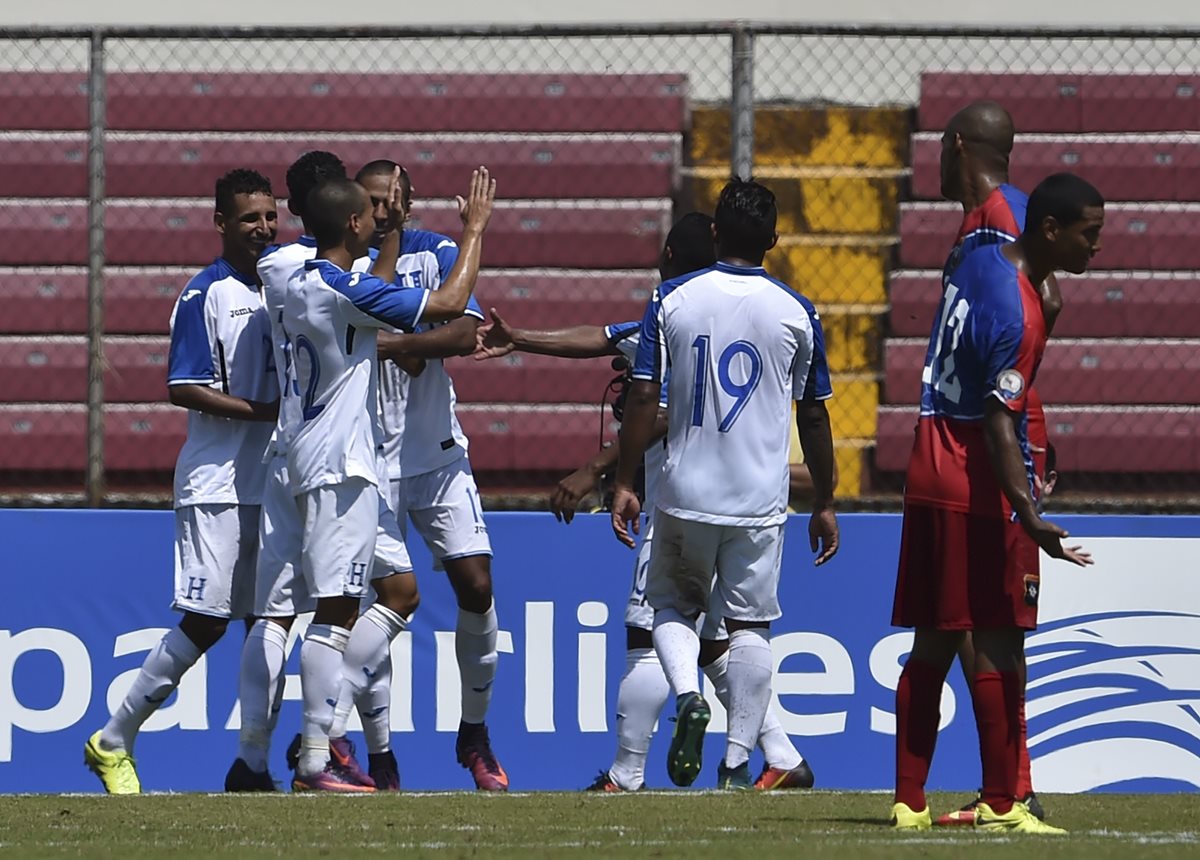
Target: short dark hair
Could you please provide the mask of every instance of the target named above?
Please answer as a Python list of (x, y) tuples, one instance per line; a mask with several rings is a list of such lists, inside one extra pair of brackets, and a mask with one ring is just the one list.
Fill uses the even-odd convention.
[(342, 177), (327, 180), (312, 190), (305, 201), (305, 209), (308, 226), (319, 247), (326, 248), (338, 245), (344, 240), (348, 218), (361, 210), (365, 193), (361, 185), (352, 180)]
[(226, 216), (231, 215), (234, 205), (234, 196), (240, 194), (254, 194), (259, 193), (273, 196), (270, 180), (258, 171), (246, 168), (238, 168), (230, 171), (217, 179), (215, 185), (215, 210)]
[(1028, 199), (1025, 229), (1036, 228), (1041, 225), (1046, 217), (1053, 217), (1062, 227), (1068, 227), (1082, 219), (1084, 208), (1103, 207), (1105, 201), (1099, 191), (1087, 181), (1074, 174), (1064, 172), (1050, 175), (1038, 184)]
[(715, 221), (720, 254), (741, 257), (750, 260), (760, 260), (774, 241), (777, 217), (776, 195), (760, 183), (735, 177), (722, 189), (715, 212)]
[(361, 183), (369, 177), (383, 175), (390, 177), (398, 167), (400, 171), (400, 180), (406, 197), (412, 194), (412, 186), (411, 179), (405, 167), (398, 163), (388, 159), (376, 159), (362, 166), (355, 175), (355, 180)]
[(665, 244), (671, 251), (673, 268), (682, 273), (687, 273), (711, 267), (716, 263), (716, 250), (712, 233), (713, 217), (700, 212), (690, 212), (681, 217), (674, 225), (668, 234)]
[(286, 179), (289, 197), (289, 204), (294, 212), (304, 218), (307, 214), (307, 200), (314, 189), (327, 180), (346, 178), (346, 170), (342, 161), (335, 155), (326, 151), (314, 150), (303, 153), (288, 169)]

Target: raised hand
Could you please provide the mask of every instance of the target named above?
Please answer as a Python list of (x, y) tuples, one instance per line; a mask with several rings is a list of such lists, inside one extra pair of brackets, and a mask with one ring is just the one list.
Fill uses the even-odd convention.
[(485, 231), (492, 213), (496, 190), (496, 181), (490, 178), (488, 168), (481, 166), (473, 172), (467, 197), (456, 196), (460, 217), (464, 223), (464, 230)]

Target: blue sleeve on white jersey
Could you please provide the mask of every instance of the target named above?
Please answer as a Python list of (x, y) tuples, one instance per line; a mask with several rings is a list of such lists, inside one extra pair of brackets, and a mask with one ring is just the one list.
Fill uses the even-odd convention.
[(339, 271), (327, 280), (329, 285), (350, 300), (360, 311), (393, 327), (412, 330), (418, 325), (430, 294), (428, 290), (399, 287), (367, 273)]
[(470, 295), (463, 315), (468, 316), (476, 317), (481, 320), (485, 320), (486, 318), (474, 295)]
[(642, 325), (641, 321), (626, 321), (628, 322), (615, 323), (605, 326), (604, 331), (605, 336), (610, 345), (615, 345), (620, 341), (630, 337), (638, 336)]
[(812, 359), (806, 383), (801, 400), (823, 400), (832, 397), (833, 393), (822, 325), (819, 316), (811, 305), (806, 304), (810, 319), (813, 341)]
[(213, 351), (212, 339), (205, 320), (205, 306), (207, 298), (207, 284), (196, 278), (189, 282), (178, 300), (172, 319), (167, 379), (169, 385), (184, 384), (211, 384), (215, 378), (215, 370), (212, 357)]
[(638, 349), (633, 368), (633, 379), (654, 382), (661, 384), (665, 381), (668, 362), (665, 343), (661, 331), (661, 317), (665, 292), (661, 285), (646, 309), (640, 328)]

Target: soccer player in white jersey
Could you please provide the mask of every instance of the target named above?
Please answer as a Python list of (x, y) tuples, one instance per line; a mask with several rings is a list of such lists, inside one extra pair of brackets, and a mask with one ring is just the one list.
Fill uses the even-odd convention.
[[(238, 754), (225, 779), (226, 791), (273, 791), (275, 785), (268, 771), (269, 748), (282, 697), (288, 633), (297, 613), (312, 611), (316, 604), (301, 574), (300, 558), (304, 523), (291, 489), (286, 460), (288, 430), (299, 423), (296, 398), (285, 400), (271, 447), (272, 454), (263, 498), (254, 607), (255, 622), (244, 643), (239, 682), (241, 717)], [(317, 150), (304, 153), (287, 171), (288, 207), (304, 223), (305, 233), (295, 242), (268, 248), (259, 259), (257, 267), (271, 324), (272, 347), (281, 390), (287, 390), (286, 372), (290, 363), (290, 353), (281, 321), (287, 280), (316, 254), (316, 243), (309, 229), (304, 205), (309, 193), (324, 180), (347, 177), (344, 165), (333, 153)], [(416, 584), (406, 550), (382, 496), (376, 556), (370, 577), (383, 608), (369, 615), (370, 621), (386, 614), (390, 626), (402, 625), (417, 605)], [(323, 787), (341, 790), (369, 784), (354, 758), (349, 741), (330, 744), (334, 765)], [(357, 270), (392, 271), (400, 241), (392, 223), (393, 234), (373, 264), (367, 255), (354, 262)], [(290, 764), (297, 754), (289, 750)], [(364, 627), (359, 636), (371, 632)]]
[[(424, 325), (415, 333), (380, 337), (380, 357), (386, 359), (380, 366), (381, 413), (392, 505), (406, 534), (409, 518), (428, 546), (438, 568), (444, 568), (458, 603), (455, 647), (461, 682), (461, 717), (456, 744), (457, 760), (470, 772), (478, 790), (507, 791), (509, 778), (492, 752), (486, 722), (498, 660), (498, 626), (490, 571), (491, 547), (467, 453), (468, 441), (454, 413), (456, 399), (453, 384), (443, 365), (443, 358), (471, 354), (475, 347), (475, 331), (484, 316), (472, 298), (461, 317), (439, 326)], [(439, 290), (473, 274), (456, 268), (461, 249), (450, 237), (426, 231), (404, 229), (395, 281), (402, 286)], [(355, 176), (371, 195), (379, 216), (390, 178), (401, 166), (384, 158), (367, 164)], [(390, 672), (378, 674), (359, 713), (368, 714), (386, 706), (390, 693)], [(424, 371), (416, 376), (401, 373), (394, 361), (405, 358), (425, 361)], [(406, 171), (400, 172), (406, 213), (412, 203), (412, 185)]]
[[(293, 787), (298, 790), (318, 789), (330, 762), (329, 737), (342, 681), (342, 664), (350, 632), (374, 557), (380, 480), (376, 453), (382, 437), (377, 411), (376, 332), (381, 328), (413, 329), (422, 322), (437, 322), (461, 316), (471, 292), (467, 280), (438, 291), (406, 289), (371, 275), (351, 271), (354, 262), (367, 252), (376, 225), (370, 198), (360, 184), (347, 180), (329, 180), (310, 193), (305, 207), (317, 246), (317, 256), (288, 281), (282, 322), (291, 347), (293, 390), (285, 390), (285, 398), (299, 397), (302, 424), (288, 438), (288, 469), (305, 521), (301, 568), (311, 594), (317, 597), (316, 611), (301, 650), (301, 682), (304, 707), (302, 739)], [(490, 209), (495, 187), (484, 167), (474, 173), (468, 200), (459, 202), (464, 211), (476, 205)]]
[(134, 743), (142, 723), (171, 695), (185, 672), (224, 634), (230, 620), (246, 617), (251, 609), (260, 502), (265, 475), (263, 459), (278, 407), (278, 387), (269, 363), (269, 327), (255, 271), (257, 257), (278, 232), (276, 202), (268, 180), (253, 170), (237, 169), (216, 181), (214, 223), (222, 241), (222, 255), (186, 284), (172, 312), (168, 376), (170, 403), (189, 409), (187, 437), (177, 460), (174, 485), (175, 531), (175, 593), (173, 607), (182, 612), (182, 619), (149, 654), (131, 687), (104, 728), (91, 736), (85, 747), (85, 761), (111, 794), (129, 794), (141, 792), (133, 756)]
[[(669, 694), (669, 686), (652, 644), (653, 611), (645, 598), (646, 576), (652, 544), (652, 526), (648, 521), (635, 562), (631, 592), (626, 607), (626, 668), (616, 695), (618, 751), (611, 767), (601, 772), (587, 790), (608, 792), (637, 791), (644, 783), (645, 765), (653, 730)], [(493, 323), (480, 327), (476, 360), (494, 359), (516, 351), (578, 359), (621, 354), (632, 367), (639, 342), (640, 320), (602, 326), (582, 325), (560, 330), (512, 329), (492, 308)], [(716, 263), (711, 217), (697, 211), (683, 216), (668, 233), (658, 271), (663, 282), (712, 266)], [(775, 715), (768, 711), (759, 739), (766, 765), (755, 786), (762, 789), (808, 788), (813, 785), (813, 772), (790, 740)], [(618, 446), (605, 447), (583, 467), (560, 481), (550, 497), (550, 508), (558, 520), (570, 523), (579, 504), (616, 467)], [(701, 634), (700, 664), (724, 704), (727, 698), (726, 670), (727, 639), (720, 614), (708, 613)], [(666, 403), (660, 401), (653, 443), (645, 455), (644, 509), (652, 513), (654, 491), (665, 457), (665, 445), (659, 441), (667, 432)]]
[(781, 614), (777, 594), (788, 493), (789, 408), (795, 399), (799, 433), (816, 494), (808, 533), (820, 565), (838, 550), (838, 529), (833, 507), (833, 447), (825, 399), (832, 395), (819, 318), (810, 301), (765, 273), (761, 259), (777, 240), (775, 195), (756, 182), (733, 180), (722, 191), (714, 217), (718, 265), (661, 284), (646, 311), (622, 428), (611, 521), (619, 540), (634, 547), (629, 525), (639, 531), (640, 504), (632, 486), (637, 466), (653, 434), (662, 384), (669, 378), (667, 457), (654, 499), (654, 539), (647, 578), (647, 598), (654, 611), (654, 646), (676, 697), (677, 721), (668, 757), (668, 774), (676, 785), (691, 785), (700, 771), (703, 736), (711, 715), (699, 688), (696, 665), (701, 649), (695, 623), (700, 613), (720, 606), (730, 636), (727, 663), (729, 722), (725, 755), (718, 769), (719, 787), (751, 789), (748, 760), (768, 710), (773, 669), (768, 625)]

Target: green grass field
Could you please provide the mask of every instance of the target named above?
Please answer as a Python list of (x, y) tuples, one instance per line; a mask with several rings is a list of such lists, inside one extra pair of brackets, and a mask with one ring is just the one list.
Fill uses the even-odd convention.
[[(1067, 838), (987, 836), (960, 829), (901, 835), (888, 829), (889, 795), (839, 792), (732, 794), (681, 791), (630, 795), (417, 793), (369, 797), (294, 796), (152, 795), (125, 798), (98, 796), (12, 796), (0, 798), (0, 855), (24, 858), (220, 858), (505, 857), (612, 857), (761, 858), (781, 849), (823, 858), (961, 857), (1084, 858), (1194, 858), (1200, 855), (1200, 795), (1096, 795), (1043, 797), (1052, 821), (1073, 831)], [(962, 795), (933, 797), (935, 812), (961, 802)]]

